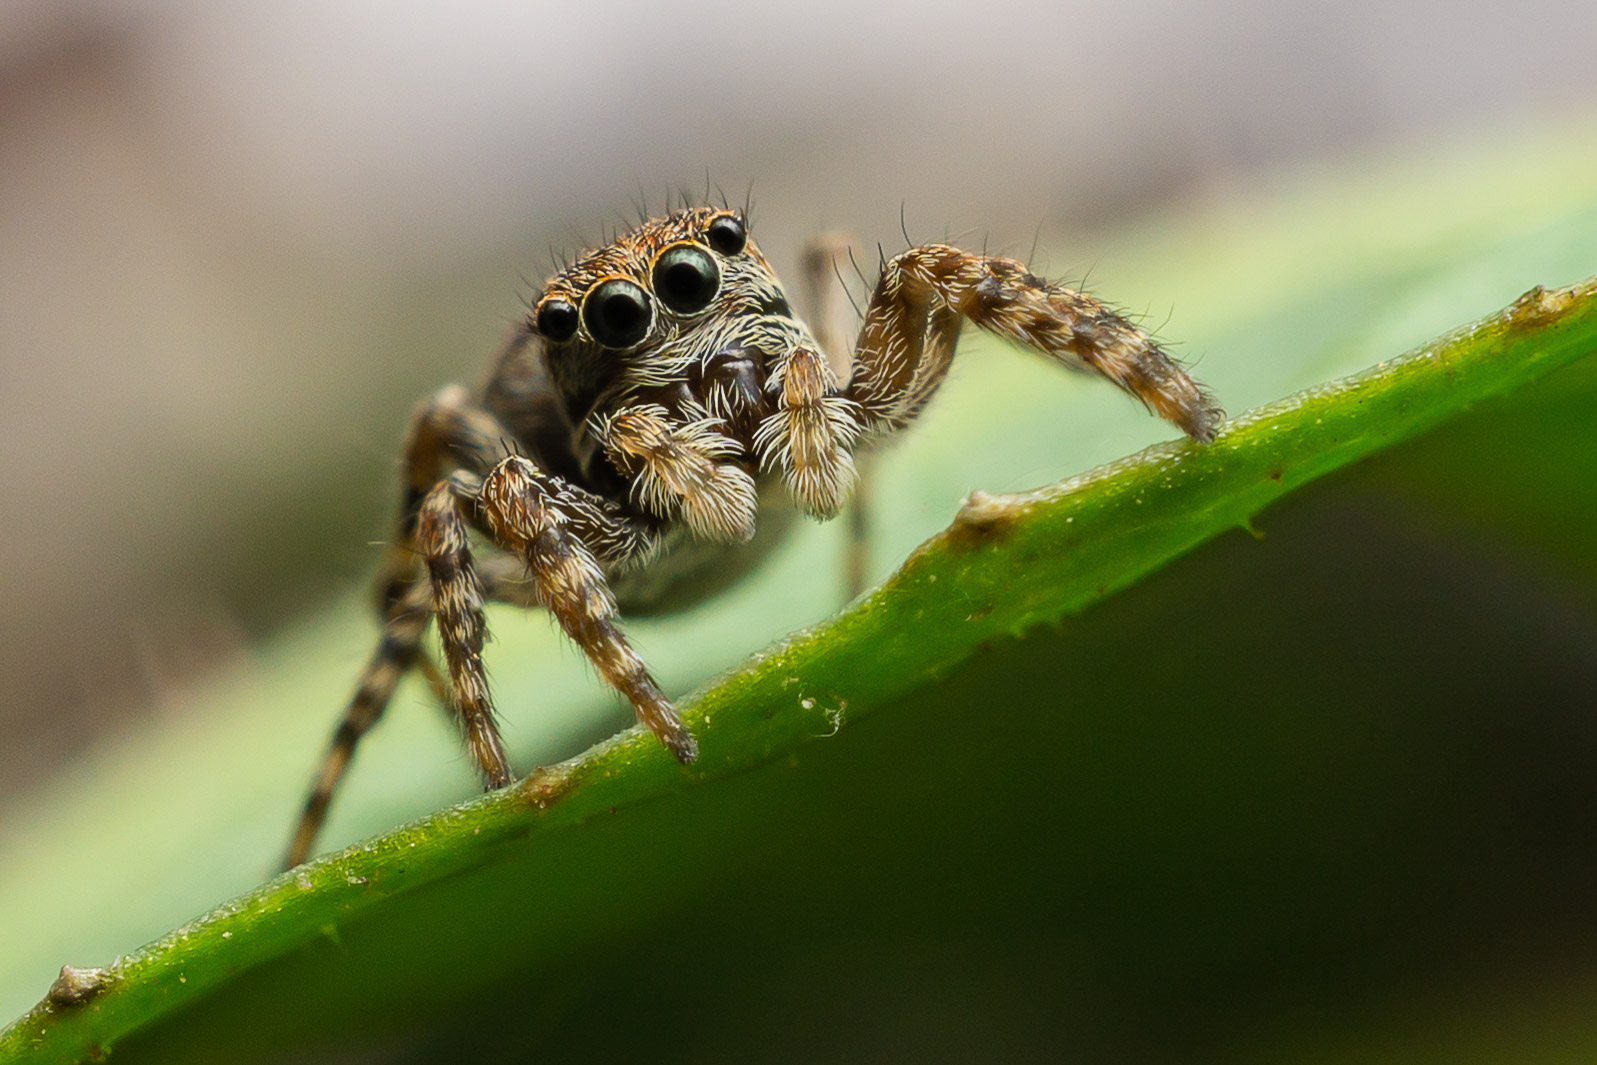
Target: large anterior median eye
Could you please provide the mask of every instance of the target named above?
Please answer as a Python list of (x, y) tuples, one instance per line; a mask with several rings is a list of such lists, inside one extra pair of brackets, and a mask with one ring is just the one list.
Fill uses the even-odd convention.
[(678, 314), (691, 314), (699, 312), (709, 305), (718, 290), (720, 277), (719, 270), (712, 256), (702, 249), (691, 244), (680, 244), (667, 249), (656, 261), (652, 274), (654, 291), (664, 305)]
[(600, 345), (612, 348), (627, 348), (641, 341), (648, 333), (652, 318), (652, 310), (648, 294), (638, 285), (630, 280), (614, 278), (598, 285), (587, 294), (583, 304), (582, 314), (589, 333)]

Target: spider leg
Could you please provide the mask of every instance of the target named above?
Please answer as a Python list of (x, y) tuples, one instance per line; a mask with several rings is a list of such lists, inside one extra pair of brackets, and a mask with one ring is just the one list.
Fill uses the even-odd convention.
[[(468, 525), (475, 525), (501, 548), (520, 557), (530, 569), (532, 591), (613, 685), (632, 701), (642, 719), (676, 752), (693, 743), (612, 621), (616, 612), (599, 560), (617, 564), (643, 558), (654, 545), (646, 533), (627, 520), (616, 506), (544, 471), (522, 456), (505, 457), (486, 478), (458, 470), (426, 494), (417, 517), (416, 546), (428, 569), (432, 603), (450, 683), (451, 704), (486, 787), (497, 789), (514, 778), (500, 737), (481, 653), (487, 634), (482, 605), (490, 596), (526, 604), (530, 589), (502, 563), (492, 564), (481, 577), (467, 540)], [(652, 695), (676, 729), (665, 729), (661, 713), (647, 705)]]
[(389, 609), (381, 637), (323, 757), (285, 856), (283, 868), (291, 868), (305, 861), (325, 821), (330, 802), (362, 736), (380, 719), (404, 673), (416, 662), (421, 651), (421, 642), (431, 616), (425, 588), (414, 590)]
[(886, 263), (876, 285), (859, 339), (855, 373), (846, 394), (860, 404), (873, 432), (890, 431), (911, 421), (942, 381), (951, 360), (961, 318), (1031, 348), (1055, 360), (1102, 375), (1198, 441), (1212, 441), (1223, 414), (1211, 396), (1142, 329), (1091, 296), (1035, 277), (1018, 261), (972, 254), (949, 246), (933, 244), (909, 249)]
[(486, 636), (483, 592), (467, 540), (468, 523), (461, 510), (474, 504), (480, 482), (475, 475), (458, 470), (427, 493), (418, 512), (415, 544), (426, 566), (444, 659), (451, 684), (451, 706), (464, 729), (466, 742), (487, 789), (506, 786), (513, 778), (497, 725), (481, 654)]
[(484, 529), (498, 545), (526, 560), (539, 599), (607, 681), (630, 702), (638, 718), (680, 762), (692, 762), (697, 756), (697, 744), (617, 626), (617, 605), (601, 566), (644, 556), (654, 546), (648, 534), (611, 503), (571, 486), (517, 455), (501, 461), (483, 482), (477, 504)]
[[(508, 453), (505, 443), (511, 436), (493, 416), (473, 403), (465, 387), (450, 384), (416, 406), (406, 438), (401, 469), (402, 495), (397, 533), (383, 560), (375, 587), (380, 612), (384, 613), (415, 584), (420, 574), (413, 543), (419, 511), (425, 494), (452, 470), (460, 467), (483, 475)], [(524, 332), (516, 332), (499, 361), (525, 346)]]
[[(378, 604), (384, 631), (321, 761), (288, 849), (285, 868), (300, 864), (307, 856), (327, 816), (328, 806), (361, 738), (379, 721), (405, 672), (417, 666), (444, 707), (453, 705), (448, 686), (422, 646), (422, 638), (432, 617), (431, 592), (423, 582), (414, 543), (418, 517), (426, 491), (456, 465), (485, 472), (504, 456), (507, 434), (490, 414), (473, 405), (463, 387), (451, 384), (417, 406), (406, 437), (402, 467), (403, 498), (396, 537), (386, 553), (376, 586)], [(525, 346), (525, 334), (519, 330), (507, 344), (501, 360)]]
[(815, 235), (801, 251), (803, 306), (805, 317), (835, 375), (842, 379), (849, 377), (853, 336), (857, 334), (861, 315), (848, 289), (845, 271), (851, 270), (857, 241), (849, 232), (829, 231)]
[[(833, 373), (842, 381), (851, 377), (852, 338), (858, 331), (861, 314), (848, 288), (845, 271), (852, 271), (857, 240), (850, 233), (833, 231), (816, 235), (806, 245), (801, 255), (805, 315)], [(861, 453), (854, 456), (857, 483), (846, 504), (846, 538), (843, 562), (844, 600), (853, 600), (864, 590), (868, 571), (870, 536), (871, 463), (869, 454)]]
[[(326, 819), (330, 803), (362, 737), (376, 724), (408, 667), (421, 673), (441, 707), (453, 712), (454, 696), (448, 679), (422, 646), (422, 638), (433, 617), (431, 588), (424, 583), (414, 586), (389, 611), (382, 637), (335, 732), (318, 770), (287, 850), (283, 868), (291, 868), (306, 860)], [(525, 564), (510, 555), (495, 553), (478, 562), (478, 577), (486, 599), (527, 608), (539, 605), (535, 593), (525, 574)]]
[(851, 601), (861, 595), (865, 590), (869, 573), (871, 538), (872, 461), (870, 455), (866, 454), (856, 458), (858, 478), (854, 491), (847, 504), (846, 519), (846, 542), (844, 556), (844, 587), (845, 601)]
[[(484, 599), (489, 602), (503, 603), (526, 609), (541, 607), (523, 562), (509, 555), (496, 551), (474, 560)], [(424, 646), (418, 650), (413, 667), (422, 675), (440, 708), (450, 712), (453, 698), (449, 680)], [(430, 590), (420, 608), (431, 611)]]
[[(526, 604), (526, 582), (518, 581), (503, 561), (492, 560), (481, 578), (467, 541), (468, 529), (480, 512), (497, 513), (487, 507), (485, 482), (475, 474), (459, 469), (426, 493), (417, 512), (414, 542), (428, 573), (427, 588), (411, 590), (395, 609), (376, 656), (336, 735), (289, 852), (294, 864), (303, 859), (324, 816), (328, 801), (361, 735), (374, 724), (406, 668), (418, 661), (421, 637), (429, 616), (436, 616), (449, 684), (434, 679), (435, 690), (443, 689), (486, 787), (495, 788), (510, 784), (513, 776), (497, 725), (482, 656), (487, 633), (483, 605), (488, 596)], [(590, 528), (604, 505), (580, 490), (563, 486), (575, 525), (588, 531), (610, 555), (640, 554), (646, 545), (628, 530)], [(534, 582), (540, 599), (560, 616), (534, 564)], [(505, 459), (495, 473), (509, 466), (537, 471), (529, 460)], [(425, 589), (431, 603), (420, 597)], [(390, 639), (398, 632), (404, 640)]]

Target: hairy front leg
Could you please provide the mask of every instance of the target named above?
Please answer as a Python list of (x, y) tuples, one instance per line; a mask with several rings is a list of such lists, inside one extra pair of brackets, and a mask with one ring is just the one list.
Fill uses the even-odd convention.
[(458, 471), (427, 493), (417, 515), (416, 544), (427, 570), (440, 642), (450, 682), (451, 706), (463, 730), (471, 754), (486, 788), (504, 787), (514, 778), (498, 729), (482, 656), (486, 635), (483, 589), (467, 541), (468, 523), (461, 511), (474, 507), (481, 481), (476, 475)]
[[(389, 609), (381, 640), (364, 670), (320, 764), (287, 849), (283, 868), (291, 868), (307, 860), (325, 823), (332, 800), (361, 739), (376, 724), (406, 672), (413, 668), (423, 676), (439, 705), (454, 715), (455, 698), (450, 680), (429, 657), (421, 642), (433, 616), (433, 592), (425, 581), (413, 587)], [(477, 575), (484, 599), (527, 608), (541, 605), (523, 561), (513, 556), (495, 553), (476, 562)]]
[(601, 563), (642, 556), (651, 548), (648, 539), (607, 502), (557, 480), (524, 458), (512, 456), (497, 466), (483, 483), (478, 508), (487, 533), (501, 546), (521, 556), (527, 563), (539, 599), (604, 678), (631, 704), (638, 719), (680, 762), (691, 763), (697, 756), (697, 744), (617, 625), (617, 607)]
[(1199, 441), (1211, 442), (1224, 415), (1214, 400), (1147, 332), (1090, 295), (1038, 278), (1018, 261), (972, 254), (946, 245), (929, 245), (902, 252), (883, 267), (862, 327), (849, 395), (859, 402), (874, 429), (895, 429), (913, 418), (945, 376), (962, 318), (1070, 366), (1097, 372)]
[[(648, 697), (653, 681), (609, 621), (615, 610), (599, 561), (616, 564), (644, 558), (653, 545), (646, 534), (625, 520), (614, 504), (563, 482), (519, 455), (503, 459), (486, 478), (458, 470), (428, 492), (418, 512), (415, 541), (428, 573), (432, 608), (447, 669), (450, 701), (486, 787), (506, 786), (514, 778), (501, 739), (481, 654), (487, 633), (483, 607), (487, 598), (526, 602), (529, 590), (508, 573), (502, 559), (492, 557), (481, 575), (467, 541), (468, 526), (475, 525), (503, 549), (520, 557), (530, 568), (532, 592), (592, 658), (602, 674), (637, 704)], [(693, 744), (655, 687), (670, 722), (640, 708), (639, 713), (679, 755)], [(531, 544), (522, 534), (527, 517), (537, 514), (546, 526)], [(610, 641), (593, 639), (583, 621), (609, 628)]]

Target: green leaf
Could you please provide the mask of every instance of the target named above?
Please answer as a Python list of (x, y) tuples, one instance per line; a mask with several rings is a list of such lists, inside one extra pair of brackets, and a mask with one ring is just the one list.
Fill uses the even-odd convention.
[[(975, 652), (1056, 686), (1090, 675), (1091, 661), (1065, 677), (1028, 647), (1068, 658), (1058, 641), (1012, 645), (1006, 638), (1080, 613), (1314, 479), (1425, 431), (1597, 350), (1597, 308), (1592, 287), (1530, 293), (1506, 311), (1399, 358), (1386, 356), (1500, 291), (1586, 260), (1597, 226), (1592, 190), (1503, 209), (1495, 177), (1458, 231), (1381, 233), (1376, 243), (1405, 251), (1373, 267), (1351, 249), (1334, 272), (1337, 244), (1370, 247), (1319, 221), (1350, 200), (1344, 185), (1281, 228), (1241, 229), (1230, 263), (1287, 265), (1269, 283), (1200, 264), (1214, 256), (1178, 250), (1204, 232), (1205, 220), (1150, 243), (1144, 262), (1185, 262), (1196, 285), (1160, 280), (1151, 267), (1114, 290), (1132, 300), (1137, 285), (1203, 297), (1204, 372), (1228, 400), (1268, 394), (1282, 382), (1387, 357), (1367, 371), (1237, 417), (1213, 447), (1166, 443), (1034, 494), (977, 497), (873, 594), (832, 620), (757, 654), (683, 704), (704, 750), (699, 765), (684, 771), (635, 731), (601, 743), (576, 761), (536, 772), (518, 787), (446, 810), (272, 881), (108, 966), (104, 985), (79, 1004), (40, 1006), (0, 1036), (0, 1060), (69, 1061), (107, 1049), (155, 1058), (273, 1056), (274, 1049), (401, 1024), (412, 1011), (461, 1016), (534, 972), (542, 1003), (585, 993), (583, 976), (623, 947), (669, 928), (728, 882), (760, 882), (759, 869), (786, 869), (809, 894), (781, 895), (760, 915), (800, 938), (824, 915), (847, 921), (828, 901), (860, 875), (846, 863), (817, 878), (793, 873), (795, 854), (860, 862), (865, 850), (828, 850), (831, 832), (860, 839), (847, 819), (870, 815), (819, 798), (817, 780), (899, 811), (964, 794), (983, 817), (910, 830), (924, 845), (946, 849), (950, 867), (978, 866), (1002, 833), (977, 797), (988, 792), (1068, 805), (1092, 771), (1043, 741), (1056, 717), (1090, 715), (1099, 704), (1051, 697), (992, 677), (973, 690), (958, 662)], [(152, 890), (193, 869), (197, 896), (276, 853), (258, 825), (286, 822), (293, 788), (259, 820), (260, 792), (237, 786), (230, 758), (273, 748), (272, 708), (295, 699), (311, 723), (329, 712), (355, 658), (327, 654), (328, 640), (359, 649), (357, 629), (337, 617), (276, 650), (278, 679), (215, 696), (219, 704), (261, 703), (200, 730), (146, 737), (111, 771), (63, 788), (57, 806), (7, 851), (30, 854), (29, 868), (0, 883), (7, 914), (49, 898), (115, 943)], [(1560, 523), (1533, 517), (1556, 499), (1563, 526), (1585, 530), (1548, 549), (1589, 568), (1597, 509), (1566, 517), (1586, 502), (1563, 463), (1525, 463), (1533, 449), (1587, 440), (1588, 363), (1540, 386), (1532, 417), (1502, 404), (1464, 421), (1428, 463), (1422, 448), (1382, 475), (1459, 508), (1517, 515), (1529, 537)], [(916, 501), (947, 497), (948, 481), (1002, 486), (962, 465), (998, 409), (1013, 435), (1004, 476), (1046, 475), (1048, 450), (1106, 458), (1140, 427), (1096, 393), (1067, 405), (1047, 369), (1015, 361), (1000, 372), (954, 382), (980, 417), (946, 429), (934, 421), (913, 454), (887, 458), (883, 512), (911, 515), (890, 531), (896, 543), (944, 521)], [(748, 645), (750, 607), (769, 615), (814, 608), (814, 594), (773, 610), (772, 584), (756, 585), (723, 613), (645, 629), (645, 640)], [(167, 843), (137, 832), (82, 858), (83, 840), (106, 844), (107, 795), (139, 795), (132, 823), (173, 807), (194, 811), (196, 824)], [(549, 692), (555, 643), (526, 655), (498, 647), (501, 691)], [(1115, 621), (1099, 607), (1071, 624), (1070, 639), (1114, 659), (1116, 648), (1093, 644)], [(542, 740), (546, 751), (571, 740), (584, 701), (574, 694)], [(982, 715), (1009, 748), (966, 734), (944, 746), (958, 715)], [(46, 922), (20, 954), (86, 949)], [(1544, 472), (1512, 505), (1480, 485), (1523, 481), (1527, 466)], [(410, 737), (432, 757), (448, 739), (413, 713)], [(934, 892), (914, 895), (907, 926), (941, 920)], [(76, 848), (89, 873), (74, 879), (45, 836)], [(678, 684), (704, 672), (704, 654), (667, 665)], [(801, 571), (826, 544), (811, 538), (782, 562)], [(1511, 426), (1524, 449), (1471, 445), (1470, 434), (1496, 439)], [(1313, 701), (1299, 678), (1279, 677), (1279, 699)], [(1084, 879), (1102, 840), (1077, 828)], [(228, 851), (224, 876), (204, 868), (205, 841)], [(1160, 673), (1162, 664), (1120, 648), (1122, 667)], [(152, 786), (151, 762), (170, 778), (181, 765), (190, 778)], [(1495, 481), (1470, 462), (1497, 459), (1505, 470)], [(862, 785), (888, 774), (891, 797)], [(1135, 808), (1138, 796), (1120, 787), (1112, 801)], [(419, 755), (389, 774), (390, 794)], [(320, 741), (292, 736), (307, 754)], [(356, 773), (351, 793), (375, 782)], [(250, 830), (225, 833), (229, 816)], [(1225, 754), (1200, 747), (1217, 767)]]

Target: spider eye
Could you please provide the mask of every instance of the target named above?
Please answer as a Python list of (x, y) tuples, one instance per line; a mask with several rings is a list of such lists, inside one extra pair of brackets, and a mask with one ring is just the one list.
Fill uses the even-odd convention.
[(656, 261), (652, 275), (653, 285), (656, 295), (667, 308), (680, 314), (694, 314), (708, 306), (718, 290), (720, 277), (719, 270), (712, 256), (696, 246), (684, 244), (667, 249)]
[(647, 335), (652, 319), (652, 310), (647, 292), (630, 280), (615, 278), (601, 283), (589, 292), (583, 303), (582, 318), (589, 332), (598, 343), (609, 348), (624, 348), (634, 346)]
[(540, 305), (536, 313), (535, 328), (538, 333), (547, 339), (556, 342), (562, 342), (570, 339), (575, 333), (578, 327), (578, 311), (569, 301), (553, 297)]
[(715, 219), (707, 229), (707, 238), (712, 248), (723, 255), (732, 256), (740, 253), (745, 247), (747, 240), (747, 232), (741, 219), (735, 216), (722, 216)]

